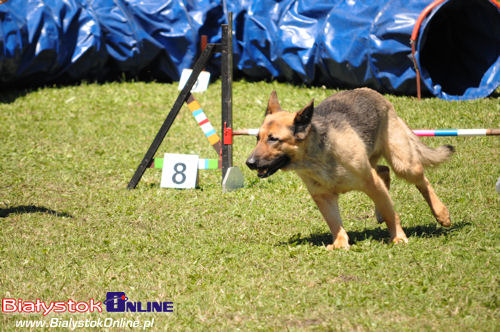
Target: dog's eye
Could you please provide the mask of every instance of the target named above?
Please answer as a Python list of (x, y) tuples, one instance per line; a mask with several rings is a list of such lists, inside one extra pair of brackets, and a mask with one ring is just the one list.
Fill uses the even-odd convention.
[(271, 135), (269, 135), (268, 138), (268, 142), (277, 142), (281, 140), (279, 139), (278, 138)]

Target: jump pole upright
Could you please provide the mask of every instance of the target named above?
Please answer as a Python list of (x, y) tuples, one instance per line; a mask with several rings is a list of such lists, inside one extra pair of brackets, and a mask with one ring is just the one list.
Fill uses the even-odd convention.
[(228, 24), (222, 25), (222, 43), (221, 86), (221, 133), (223, 133), (221, 154), (222, 168), (222, 180), (223, 182), (229, 168), (233, 166), (232, 149), (232, 88), (233, 58), (232, 35), (232, 12), (228, 12)]
[(222, 179), (222, 188), (223, 192), (233, 191), (244, 186), (244, 178), (242, 172), (237, 166), (233, 166), (232, 144), (233, 140), (232, 117), (232, 90), (233, 66), (232, 21), (232, 12), (228, 12), (228, 25), (222, 25), (222, 43), (221, 86), (221, 124), (222, 140), (221, 157)]

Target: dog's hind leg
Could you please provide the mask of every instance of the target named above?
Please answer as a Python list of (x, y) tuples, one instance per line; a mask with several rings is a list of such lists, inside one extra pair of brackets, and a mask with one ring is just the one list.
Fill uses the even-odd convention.
[(428, 147), (424, 144), (415, 136), (401, 119), (394, 117), (389, 125), (389, 131), (390, 135), (385, 147), (384, 156), (397, 176), (401, 177), (416, 186), (427, 202), (435, 218), (442, 226), (449, 227), (451, 223), (448, 209), (441, 201), (436, 194), (424, 174), (424, 167), (430, 165), (437, 165), (448, 159), (454, 151), (453, 147), (449, 146), (442, 146), (435, 149)]
[[(390, 170), (388, 166), (381, 165), (377, 165), (376, 167), (376, 171), (379, 176), (383, 181), (388, 191), (390, 188)], [(379, 211), (375, 208), (375, 213), (378, 223), (381, 223), (385, 221)]]
[(424, 167), (420, 161), (413, 159), (411, 163), (404, 160), (411, 160), (410, 158), (402, 157), (393, 152), (389, 160), (388, 160), (397, 176), (398, 176), (415, 185), (422, 195), (428, 204), (434, 216), (438, 223), (445, 227), (451, 226), (451, 222), (449, 212), (446, 206), (441, 201), (436, 194), (427, 178), (424, 176)]
[(423, 173), (419, 177), (407, 179), (414, 184), (420, 192), (428, 204), (436, 220), (440, 224), (445, 227), (451, 227), (451, 221), (449, 213), (448, 208), (444, 205), (436, 194), (428, 180)]
[(311, 196), (317, 205), (320, 211), (327, 223), (329, 227), (333, 237), (333, 244), (327, 246), (327, 249), (330, 250), (337, 248), (349, 249), (348, 237), (347, 233), (343, 227), (342, 222), (339, 211), (338, 204), (338, 194), (312, 194)]
[(395, 243), (408, 242), (407, 238), (401, 226), (399, 217), (395, 211), (393, 204), (386, 185), (375, 169), (372, 168), (370, 173), (366, 180), (366, 185), (363, 190), (374, 202), (378, 211), (379, 211), (389, 230), (391, 241)]

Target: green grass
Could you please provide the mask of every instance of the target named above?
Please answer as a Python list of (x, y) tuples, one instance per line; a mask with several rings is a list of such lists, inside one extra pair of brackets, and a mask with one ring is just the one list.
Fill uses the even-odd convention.
[[(325, 244), (332, 243), (327, 226), (296, 174), (281, 172), (261, 181), (243, 165), (255, 142), (255, 137), (235, 137), (234, 162), (244, 172), (246, 188), (222, 195), (219, 171), (201, 171), (198, 190), (159, 189), (160, 170), (148, 170), (135, 191), (125, 188), (177, 96), (177, 85), (130, 82), (42, 88), (34, 91), (0, 92), (0, 297), (50, 301), (104, 299), (107, 291), (125, 291), (131, 301), (174, 301), (174, 313), (136, 314), (50, 314), (45, 318), (122, 318), (155, 319), (154, 330), (412, 330), (499, 331), (499, 239), (500, 199), (493, 186), (500, 175), (500, 142), (498, 137), (425, 138), (429, 145), (453, 144), (457, 151), (451, 161), (428, 172), (428, 177), (452, 214), (453, 227), (446, 230), (436, 223), (417, 189), (396, 178), (390, 190), (410, 242), (406, 245), (390, 246), (386, 227), (375, 222), (372, 203), (361, 193), (349, 193), (340, 197), (341, 214), (352, 243), (351, 250), (326, 251)], [(500, 128), (500, 99), (498, 93), (494, 97), (475, 101), (457, 102), (389, 96), (400, 116), (413, 128)], [(234, 128), (259, 127), (270, 91), (276, 89), (283, 107), (291, 111), (303, 107), (313, 96), (318, 102), (335, 91), (273, 83), (250, 83), (242, 81), (233, 85)], [(158, 151), (199, 154), (203, 158), (215, 158), (213, 151), (185, 106)], [(220, 82), (214, 82), (207, 92), (196, 97), (220, 134)], [(0, 331), (13, 330), (18, 319), (43, 319), (40, 315), (0, 314)]]

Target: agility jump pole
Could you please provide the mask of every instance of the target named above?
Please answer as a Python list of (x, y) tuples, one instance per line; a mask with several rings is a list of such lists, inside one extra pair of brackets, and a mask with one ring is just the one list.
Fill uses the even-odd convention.
[[(222, 169), (222, 164), (220, 156), (221, 152), (221, 141), (218, 135), (207, 117), (198, 101), (194, 97), (191, 93), (187, 99), (186, 103), (194, 118), (197, 122), (200, 128), (206, 137), (208, 141), (212, 146), (218, 155), (220, 159), (206, 159), (200, 158), (198, 162), (198, 169), (204, 170), (213, 169)], [(148, 168), (163, 169), (163, 164), (164, 158), (154, 158)]]
[[(212, 146), (218, 155), (220, 159), (206, 159), (200, 158), (198, 161), (198, 169), (204, 170), (213, 169), (221, 169), (222, 165), (220, 156), (222, 148), (220, 138), (204, 112), (201, 106), (191, 93), (187, 99), (186, 103), (191, 113), (209, 142)], [(164, 158), (154, 158), (152, 162), (149, 166), (149, 168), (162, 169)], [(202, 48), (203, 50), (206, 46), (205, 44)]]
[[(222, 179), (223, 187), (226, 173), (233, 166), (232, 149), (232, 70), (233, 66), (232, 62), (233, 58), (232, 35), (232, 12), (228, 12), (228, 24), (222, 24), (222, 38), (221, 43), (207, 43), (202, 51), (200, 56), (195, 63), (191, 74), (185, 85), (179, 94), (170, 111), (127, 186), (128, 189), (135, 189), (147, 168), (155, 167), (156, 163), (154, 157), (180, 110), (185, 102), (192, 106), (191, 111), (195, 117), (201, 113), (194, 114), (199, 105), (192, 103), (194, 99), (190, 92), (198, 78), (201, 71), (205, 68), (214, 52), (221, 53), (221, 119), (221, 127), (223, 135), (222, 139), (217, 143), (213, 134), (212, 130), (205, 131), (203, 127), (205, 123), (201, 124), (202, 120), (198, 122), (210, 142), (220, 157), (218, 162), (222, 171)], [(215, 166), (213, 162), (208, 161), (208, 168)]]
[[(500, 129), (415, 129), (417, 130), (412, 130), (415, 135), (420, 137), (443, 136), (495, 136), (500, 135)], [(257, 136), (259, 132), (259, 129), (241, 129), (233, 131), (233, 135), (242, 135)]]
[(201, 106), (191, 93), (186, 101), (188, 107), (192, 114), (194, 118), (205, 135), (207, 139), (214, 149), (220, 157), (222, 147), (221, 146), (221, 141), (219, 137), (214, 128), (205, 114)]
[(440, 136), (493, 136), (500, 135), (500, 129), (417, 129), (412, 132), (417, 136), (423, 137)]

